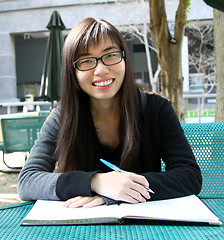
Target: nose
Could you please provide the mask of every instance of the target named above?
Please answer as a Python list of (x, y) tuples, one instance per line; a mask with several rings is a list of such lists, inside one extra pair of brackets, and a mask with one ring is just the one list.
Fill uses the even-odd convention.
[(101, 62), (103, 61), (98, 61), (97, 65), (94, 70), (94, 74), (97, 75), (105, 75), (105, 74), (109, 73), (109, 69), (108, 66), (105, 65)]

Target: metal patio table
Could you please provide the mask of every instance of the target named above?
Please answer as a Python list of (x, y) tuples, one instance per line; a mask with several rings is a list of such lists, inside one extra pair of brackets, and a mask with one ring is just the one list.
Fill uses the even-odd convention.
[[(83, 239), (87, 240), (88, 239), (107, 239), (111, 240), (116, 239), (131, 239), (135, 240), (140, 239), (154, 239), (158, 240), (163, 239), (167, 240), (176, 239), (180, 240), (184, 239), (217, 240), (224, 240), (224, 225), (216, 226), (188, 223), (165, 222), (142, 220), (129, 220), (119, 225), (84, 225), (74, 226), (76, 225), (68, 226), (21, 226), (22, 220), (26, 216), (33, 205), (33, 202), (24, 202), (22, 203), (8, 206), (0, 208), (0, 239), (5, 240), (11, 240), (15, 239), (22, 240), (33, 240), (31, 239), (40, 240), (55, 239), (59, 240), (63, 239), (66, 240), (75, 239), (79, 240)], [(224, 198), (208, 198), (202, 200), (220, 219), (224, 223)]]

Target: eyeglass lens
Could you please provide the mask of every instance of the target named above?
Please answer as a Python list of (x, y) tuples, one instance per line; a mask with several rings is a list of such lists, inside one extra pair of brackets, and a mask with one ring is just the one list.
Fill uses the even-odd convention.
[(79, 60), (75, 62), (74, 61), (74, 66), (78, 68), (79, 70), (83, 71), (92, 69), (96, 67), (97, 65), (98, 60), (100, 60), (102, 61), (104, 65), (112, 65), (117, 64), (121, 61), (123, 57), (123, 53), (121, 51), (117, 51), (115, 52), (111, 52), (102, 56), (98, 58), (93, 57), (85, 58)]

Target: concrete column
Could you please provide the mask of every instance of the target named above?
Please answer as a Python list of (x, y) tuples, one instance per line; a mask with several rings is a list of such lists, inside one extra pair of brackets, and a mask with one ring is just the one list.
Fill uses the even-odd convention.
[(15, 56), (14, 38), (8, 33), (0, 33), (0, 47), (1, 45), (0, 52), (0, 87), (1, 91), (0, 98), (0, 102), (15, 101), (16, 101), (16, 77)]

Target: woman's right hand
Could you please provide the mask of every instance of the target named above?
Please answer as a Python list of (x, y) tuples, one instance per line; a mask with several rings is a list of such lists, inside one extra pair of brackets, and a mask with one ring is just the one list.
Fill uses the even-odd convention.
[(149, 188), (149, 184), (145, 177), (131, 172), (121, 172), (111, 171), (113, 172), (103, 173), (98, 173), (93, 176), (91, 182), (91, 189), (99, 195), (111, 198), (118, 201), (122, 201), (130, 203), (135, 203), (144, 202), (148, 199), (150, 199), (150, 195), (148, 191), (146, 190), (145, 186)]

